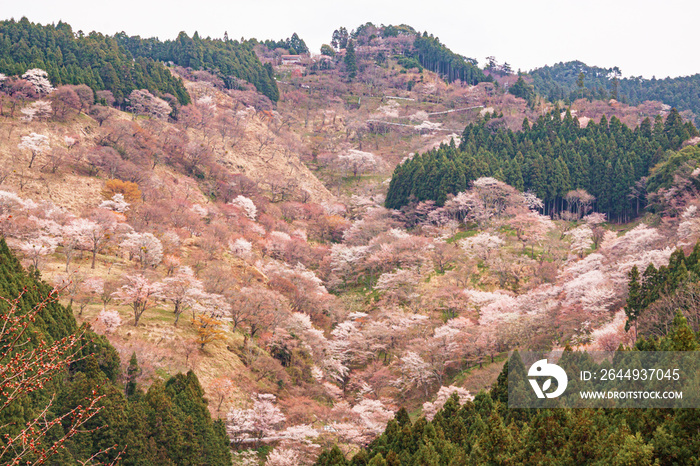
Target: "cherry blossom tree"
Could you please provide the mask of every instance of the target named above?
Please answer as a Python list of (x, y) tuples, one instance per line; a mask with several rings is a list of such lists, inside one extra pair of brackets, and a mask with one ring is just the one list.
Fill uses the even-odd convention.
[(29, 168), (31, 169), (34, 162), (37, 156), (42, 155), (46, 151), (50, 149), (49, 140), (48, 136), (43, 135), (32, 132), (29, 136), (23, 136), (18, 147), (21, 150), (27, 150), (31, 153), (30, 157)]
[(291, 448), (285, 448), (277, 447), (268, 455), (265, 466), (297, 466), (302, 463), (300, 453)]
[(158, 297), (172, 303), (174, 308), (175, 320), (174, 325), (177, 325), (181, 313), (189, 309), (202, 298), (204, 292), (203, 283), (194, 276), (194, 273), (190, 267), (181, 267), (175, 275), (163, 279), (162, 285), (158, 291)]
[(579, 255), (579, 257), (583, 257), (586, 251), (590, 249), (593, 244), (593, 232), (590, 227), (586, 225), (582, 225), (565, 233), (566, 236), (570, 237), (571, 241), (571, 251)]
[(236, 240), (229, 243), (229, 251), (236, 256), (245, 259), (252, 257), (252, 243), (243, 238), (237, 238)]
[(34, 68), (26, 71), (22, 76), (22, 78), (31, 84), (37, 94), (47, 94), (51, 93), (54, 89), (50, 82), (48, 78), (48, 74), (43, 70), (38, 68)]
[(225, 402), (230, 399), (231, 395), (234, 394), (236, 387), (236, 383), (232, 377), (217, 377), (210, 382), (210, 389), (215, 396), (216, 406), (217, 404), (216, 410), (217, 414), (221, 412), (221, 408), (224, 403)]
[(275, 328), (283, 321), (288, 304), (282, 295), (274, 291), (262, 288), (243, 287), (230, 302), (230, 315), (234, 329), (243, 322), (248, 325), (248, 335), (245, 337), (255, 338), (259, 334)]
[(337, 162), (340, 168), (346, 172), (352, 172), (353, 176), (356, 177), (360, 174), (373, 169), (379, 165), (380, 161), (378, 157), (369, 152), (365, 152), (353, 149), (349, 149), (346, 153), (342, 153), (337, 156)]
[(414, 268), (409, 269), (399, 269), (394, 272), (385, 273), (380, 276), (375, 286), (376, 289), (385, 292), (387, 296), (390, 300), (396, 300), (400, 303), (409, 303), (413, 300), (418, 297), (417, 289), (421, 279), (421, 274)]
[(239, 195), (231, 201), (230, 204), (237, 206), (242, 209), (245, 215), (251, 220), (255, 220), (257, 215), (257, 209), (255, 205), (252, 200), (242, 195)]
[(39, 270), (39, 266), (43, 257), (54, 254), (59, 242), (57, 238), (44, 235), (40, 235), (29, 239), (25, 242), (22, 242), (19, 247), (23, 254), (31, 263), (34, 270)]
[(358, 417), (359, 424), (364, 432), (367, 440), (371, 440), (383, 432), (387, 424), (394, 416), (394, 412), (386, 407), (385, 403), (380, 400), (373, 400), (365, 398), (351, 408), (352, 413)]
[(328, 311), (333, 298), (328, 292), (321, 279), (317, 277), (313, 271), (308, 269), (299, 262), (294, 268), (278, 261), (269, 261), (263, 266), (263, 270), (270, 278), (272, 286), (277, 288), (289, 301), (292, 310), (305, 312), (315, 318)]
[(85, 244), (92, 255), (91, 265), (91, 269), (95, 269), (96, 257), (101, 251), (109, 240), (116, 226), (116, 222), (113, 215), (108, 212), (98, 210), (91, 215), (92, 219), (76, 219), (65, 227), (66, 233), (69, 237), (76, 237), (81, 244)]
[(146, 115), (158, 119), (166, 119), (172, 110), (169, 104), (164, 100), (154, 96), (147, 90), (142, 89), (140, 90), (135, 90), (131, 92), (128, 99), (129, 103), (128, 108), (136, 115)]
[(593, 347), (603, 351), (616, 351), (621, 343), (628, 346), (634, 344), (633, 332), (625, 330), (625, 326), (627, 319), (624, 310), (619, 310), (610, 322), (595, 330), (591, 334), (591, 338), (593, 343)]
[(99, 206), (99, 208), (110, 210), (119, 213), (124, 213), (128, 211), (130, 207), (129, 203), (124, 200), (124, 195), (120, 193), (115, 193), (111, 199), (103, 201)]
[(490, 253), (491, 251), (500, 247), (506, 243), (499, 236), (484, 232), (471, 237), (466, 238), (459, 241), (459, 245), (468, 255), (477, 257), (483, 260), (485, 260), (490, 257)]
[(123, 242), (119, 245), (131, 253), (130, 254), (138, 259), (143, 269), (156, 266), (162, 261), (163, 249), (160, 240), (150, 233), (142, 233), (134, 232), (128, 234)]
[(114, 310), (104, 310), (99, 313), (97, 317), (97, 321), (102, 325), (103, 325), (107, 334), (112, 333), (122, 324), (122, 320), (120, 315), (118, 311)]
[(444, 405), (453, 394), (457, 394), (459, 400), (459, 404), (462, 405), (468, 401), (472, 401), (474, 398), (469, 391), (463, 388), (452, 385), (447, 387), (443, 386), (438, 391), (435, 401), (431, 402), (425, 402), (423, 405), (423, 414), (427, 420), (432, 420), (439, 410), (441, 410)]
[(423, 390), (424, 395), (427, 399), (429, 389), (435, 380), (435, 375), (431, 369), (429, 364), (415, 351), (407, 351), (400, 359), (401, 378), (396, 382), (400, 386), (407, 389), (417, 388)]
[(142, 315), (149, 309), (155, 306), (157, 297), (160, 290), (161, 284), (150, 282), (144, 275), (127, 275), (126, 279), (127, 283), (113, 293), (114, 299), (131, 307), (134, 315), (134, 326), (138, 326), (138, 323)]
[(51, 115), (53, 111), (52, 107), (51, 102), (44, 100), (38, 100), (23, 108), (21, 112), (23, 115), (22, 119), (29, 121), (46, 119)]
[(567, 193), (565, 198), (571, 210), (571, 212), (575, 214), (577, 219), (582, 217), (587, 214), (596, 199), (594, 196), (582, 189), (577, 189)]
[(271, 435), (285, 421), (285, 417), (279, 408), (275, 403), (276, 397), (271, 394), (255, 394), (251, 396), (254, 405), (248, 409), (232, 409), (227, 416), (227, 431), (233, 442), (237, 444), (246, 439), (254, 439), (258, 442), (262, 439)]
[(349, 246), (342, 244), (334, 244), (331, 249), (330, 260), (330, 266), (332, 271), (339, 281), (345, 286), (349, 281), (351, 276), (357, 273), (358, 266), (360, 262), (365, 256), (368, 250), (367, 246)]

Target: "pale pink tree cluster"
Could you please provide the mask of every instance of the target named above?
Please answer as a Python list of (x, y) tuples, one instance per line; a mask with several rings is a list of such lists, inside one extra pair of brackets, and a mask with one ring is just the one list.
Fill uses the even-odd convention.
[(442, 127), (442, 123), (436, 122), (432, 122), (425, 120), (418, 124), (413, 127), (414, 130), (424, 134), (427, 133), (432, 133), (441, 129)]
[(227, 432), (234, 443), (239, 443), (246, 439), (254, 439), (258, 441), (267, 437), (276, 432), (281, 425), (285, 420), (285, 416), (275, 403), (276, 397), (271, 394), (255, 394), (251, 396), (253, 403), (252, 407), (248, 409), (234, 409), (230, 410), (227, 416)]
[(37, 156), (41, 155), (45, 152), (50, 149), (49, 139), (48, 136), (32, 132), (30, 135), (22, 137), (18, 147), (21, 150), (26, 150), (30, 152), (29, 168), (31, 168)]
[(92, 267), (94, 270), (96, 256), (108, 238), (108, 236), (114, 227), (114, 221), (107, 216), (99, 216), (98, 221), (82, 218), (78, 218), (63, 226), (62, 231), (62, 237), (63, 253), (66, 258), (66, 272), (74, 254), (78, 249), (89, 250), (92, 254)]
[(237, 239), (229, 243), (229, 251), (236, 256), (243, 259), (248, 259), (252, 257), (253, 248), (252, 243), (247, 240), (243, 238), (237, 238)]
[(400, 359), (400, 367), (401, 377), (395, 382), (399, 387), (410, 390), (414, 388), (422, 390), (425, 397), (427, 397), (430, 388), (435, 380), (435, 375), (430, 366), (416, 351), (407, 351)]
[(120, 246), (129, 252), (131, 256), (137, 258), (143, 269), (150, 267), (155, 267), (161, 262), (163, 255), (163, 250), (161, 241), (150, 233), (143, 233), (133, 232), (127, 234), (125, 239), (121, 242)]
[(583, 217), (584, 223), (585, 221), (588, 225), (595, 226), (607, 222), (606, 213), (594, 212)]
[(459, 241), (459, 246), (464, 250), (466, 254), (473, 257), (477, 257), (482, 260), (486, 260), (490, 255), (492, 250), (497, 249), (504, 245), (505, 241), (498, 236), (487, 232), (483, 232), (474, 236), (463, 239)]
[(30, 122), (34, 120), (40, 120), (45, 119), (50, 117), (53, 111), (52, 109), (51, 102), (44, 100), (38, 100), (21, 109), (21, 112), (23, 115), (22, 119)]
[(419, 296), (418, 289), (422, 276), (417, 268), (411, 268), (409, 269), (399, 269), (393, 272), (382, 273), (377, 282), (374, 288), (384, 293), (387, 298), (391, 301), (396, 301), (400, 303), (408, 304), (414, 300)]
[(610, 277), (600, 270), (593, 270), (566, 282), (563, 286), (566, 296), (563, 302), (565, 309), (571, 309), (575, 312), (582, 312), (589, 316), (598, 318), (609, 310), (616, 297), (616, 288), (615, 284)]
[(592, 347), (601, 351), (613, 351), (617, 350), (620, 344), (627, 346), (633, 345), (634, 341), (633, 332), (629, 332), (625, 330), (627, 318), (624, 310), (619, 310), (614, 316), (612, 320), (601, 327), (591, 332)]
[(50, 82), (48, 78), (48, 74), (44, 70), (37, 68), (27, 70), (22, 76), (22, 79), (28, 81), (32, 86), (37, 94), (47, 94), (51, 93), (54, 89)]
[(652, 249), (663, 238), (657, 229), (650, 227), (646, 224), (642, 223), (615, 240), (607, 243), (606, 248), (611, 255), (620, 256), (627, 254), (634, 254), (647, 249)]
[(114, 310), (104, 310), (99, 313), (97, 317), (97, 321), (103, 326), (106, 334), (112, 333), (122, 324), (122, 320), (120, 315), (118, 311)]
[(262, 267), (263, 272), (271, 279), (282, 279), (287, 281), (293, 285), (293, 287), (279, 290), (289, 300), (292, 310), (299, 312), (305, 312), (313, 317), (328, 310), (333, 298), (328, 292), (321, 279), (317, 277), (313, 271), (306, 268), (303, 264), (299, 263), (296, 266), (292, 267), (285, 263), (274, 260), (266, 262)]
[(292, 241), (291, 237), (288, 233), (280, 231), (271, 231), (269, 234), (265, 242), (265, 250), (268, 254), (276, 259), (284, 259), (284, 253), (288, 246)]
[(265, 466), (298, 466), (301, 462), (300, 454), (292, 448), (284, 448), (278, 447), (268, 454)]
[(136, 115), (146, 115), (158, 119), (166, 119), (172, 110), (169, 104), (164, 100), (154, 96), (148, 91), (148, 90), (143, 89), (139, 90), (133, 90), (130, 94), (128, 99), (129, 103), (128, 109)]
[(382, 433), (386, 427), (388, 421), (394, 417), (394, 411), (387, 408), (386, 403), (380, 400), (375, 400), (364, 398), (360, 402), (353, 406), (351, 410), (358, 418), (359, 423), (366, 436), (371, 439)]
[(344, 153), (338, 154), (337, 159), (337, 165), (347, 174), (349, 171), (355, 177), (361, 174), (374, 169), (380, 164), (380, 158), (371, 153), (353, 149), (351, 149)]
[(474, 397), (469, 391), (463, 388), (452, 385), (448, 386), (442, 386), (437, 393), (435, 401), (431, 402), (425, 402), (423, 405), (423, 414), (427, 420), (432, 420), (437, 412), (442, 409), (442, 408), (449, 398), (455, 394), (457, 395), (460, 405), (462, 405), (468, 401), (472, 401)]
[(588, 225), (582, 225), (565, 233), (565, 235), (569, 237), (571, 241), (571, 251), (581, 257), (583, 257), (588, 250), (593, 246), (593, 232)]
[(534, 193), (527, 191), (522, 193), (521, 192), (525, 206), (529, 209), (535, 211), (540, 211), (544, 208), (544, 204), (542, 200), (537, 197)]
[(34, 270), (38, 270), (41, 262), (43, 258), (54, 253), (59, 243), (58, 238), (44, 235), (39, 235), (20, 243), (19, 247), (24, 256), (29, 260)]
[(635, 266), (637, 266), (638, 270), (643, 271), (651, 264), (658, 269), (659, 267), (668, 265), (670, 257), (674, 250), (669, 247), (661, 249), (644, 250), (635, 255), (626, 256), (623, 260), (617, 263), (617, 271), (623, 276), (621, 281), (626, 282), (626, 274)]
[(353, 276), (357, 273), (358, 265), (365, 257), (368, 251), (368, 246), (350, 246), (343, 244), (334, 244), (331, 249), (330, 260), (331, 270), (343, 285), (347, 284)]
[(566, 194), (565, 198), (568, 204), (570, 212), (573, 214), (575, 219), (578, 220), (589, 212), (596, 198), (583, 189), (571, 190)]
[(177, 325), (180, 315), (185, 311), (191, 308), (197, 303), (203, 301), (204, 296), (204, 286), (202, 282), (195, 277), (192, 268), (184, 266), (180, 268), (174, 275), (163, 279), (157, 293), (158, 298), (168, 301), (173, 305), (175, 317), (176, 316), (174, 324)]
[(679, 238), (683, 240), (683, 244), (692, 244), (700, 235), (700, 217), (697, 206), (693, 205), (689, 205), (684, 211), (681, 216), (681, 220), (678, 225), (677, 232)]
[(375, 116), (379, 118), (399, 118), (399, 111), (400, 107), (399, 103), (394, 100), (389, 100), (387, 103), (377, 108)]
[(102, 203), (98, 206), (101, 208), (113, 211), (119, 213), (124, 213), (128, 211), (130, 207), (129, 203), (125, 201), (123, 194), (119, 193), (113, 195), (111, 199), (102, 201)]
[(252, 200), (242, 195), (239, 195), (231, 201), (230, 204), (239, 207), (248, 218), (255, 221), (257, 214), (257, 208)]
[(128, 275), (126, 278), (127, 283), (112, 294), (115, 300), (132, 308), (134, 319), (134, 326), (137, 326), (140, 319), (145, 312), (156, 305), (156, 300), (161, 287), (160, 283), (153, 283), (142, 275)]

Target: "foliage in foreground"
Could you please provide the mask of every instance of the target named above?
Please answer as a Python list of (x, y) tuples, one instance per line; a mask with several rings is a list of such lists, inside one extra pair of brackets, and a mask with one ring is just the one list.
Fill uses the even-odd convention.
[[(0, 412), (0, 423), (3, 427), (3, 433), (15, 438), (28, 423), (35, 421), (43, 414), (39, 424), (44, 425), (85, 404), (87, 400), (97, 400), (97, 406), (81, 426), (82, 433), (70, 434), (75, 421), (69, 417), (51, 425), (46, 433), (37, 437), (31, 451), (22, 457), (24, 461), (38, 459), (38, 452), (49, 451), (56, 441), (64, 440), (65, 449), (61, 448), (50, 458), (51, 464), (74, 465), (89, 461), (94, 454), (102, 452), (97, 459), (110, 464), (121, 454), (121, 465), (173, 465), (177, 464), (224, 465), (231, 464), (228, 440), (223, 423), (212, 421), (202, 389), (194, 373), (179, 374), (164, 382), (157, 382), (145, 393), (135, 385), (133, 375), (138, 372), (136, 356), (132, 358), (126, 381), (122, 377), (118, 354), (106, 339), (87, 329), (79, 331), (71, 311), (54, 301), (45, 302), (52, 289), (43, 282), (25, 272), (7, 247), (4, 239), (0, 239), (0, 295), (8, 299), (0, 304), (3, 322), (11, 311), (21, 318), (39, 305), (39, 311), (29, 320), (20, 342), (12, 351), (13, 355), (38, 357), (33, 351), (46, 341), (49, 345), (77, 334), (78, 338), (70, 357), (62, 353), (50, 374), (46, 374), (36, 386), (25, 385), (19, 395), (11, 397), (9, 376), (12, 360), (0, 360), (1, 381), (0, 405), (6, 405)], [(7, 447), (8, 437), (0, 437), (0, 453)], [(16, 307), (7, 305), (13, 298), (22, 295)], [(0, 344), (6, 346), (7, 337)]]
[[(508, 363), (490, 393), (481, 393), (460, 407), (457, 396), (452, 396), (431, 422), (422, 417), (412, 423), (404, 409), (400, 410), (381, 436), (348, 461), (337, 446), (321, 454), (316, 465), (456, 465), (479, 464), (635, 464), (640, 465), (663, 464), (697, 464), (700, 439), (697, 433), (700, 422), (694, 409), (508, 409), (507, 404), (508, 389), (507, 385)], [(692, 331), (684, 317), (678, 313), (666, 337), (638, 343), (634, 350), (694, 351), (698, 349), (698, 336)]]

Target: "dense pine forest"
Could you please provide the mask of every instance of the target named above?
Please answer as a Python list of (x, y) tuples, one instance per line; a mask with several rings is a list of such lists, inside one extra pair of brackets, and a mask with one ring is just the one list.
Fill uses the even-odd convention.
[(474, 85), (486, 80), (486, 77), (478, 67), (475, 62), (453, 52), (440, 43), (439, 39), (423, 32), (423, 35), (418, 34), (413, 44), (415, 50), (413, 54), (423, 67), (440, 75), (448, 82), (459, 80), (470, 85)]
[(165, 62), (171, 62), (177, 65), (198, 70), (207, 70), (220, 77), (229, 89), (239, 87), (237, 80), (242, 80), (252, 83), (257, 90), (275, 102), (279, 100), (279, 93), (271, 65), (263, 65), (254, 52), (252, 41), (240, 42), (226, 38), (222, 39), (201, 38), (196, 32), (192, 38), (182, 31), (175, 40), (162, 41), (156, 38), (143, 39), (137, 36), (130, 37), (123, 33), (117, 34), (115, 38), (119, 44), (136, 57), (142, 57)]
[[(3, 348), (16, 337), (20, 341), (12, 353), (3, 355), (0, 401), (0, 423), (3, 427), (3, 436), (0, 440), (0, 462), (7, 465), (21, 448), (19, 442), (12, 446), (4, 435), (14, 437), (54, 399), (47, 416), (48, 421), (61, 416), (92, 399), (97, 401), (96, 414), (82, 426), (83, 433), (78, 433), (65, 441), (65, 447), (50, 458), (50, 464), (77, 465), (97, 454), (97, 459), (107, 465), (119, 456), (122, 465), (173, 465), (192, 464), (231, 465), (227, 436), (222, 421), (212, 421), (202, 389), (194, 372), (177, 375), (164, 382), (154, 383), (145, 394), (133, 380), (139, 370), (136, 356), (132, 357), (126, 374), (122, 373), (118, 354), (105, 338), (84, 327), (78, 329), (72, 310), (50, 299), (51, 287), (25, 270), (8, 248), (4, 239), (0, 239), (0, 296), (9, 299), (0, 303), (3, 322), (10, 315), (11, 301), (21, 296), (16, 315), (30, 314), (37, 305), (41, 308), (22, 333), (22, 324), (8, 330), (5, 325), (0, 342)], [(79, 340), (73, 348), (76, 352), (69, 367), (56, 370), (40, 390), (32, 384), (20, 384), (20, 396), (12, 397), (15, 386), (11, 374), (19, 374), (10, 357), (22, 357), (45, 347), (42, 342), (50, 344), (70, 339), (72, 335), (80, 335)], [(69, 416), (39, 439), (22, 458), (31, 464), (41, 456), (37, 451), (49, 449), (53, 443), (69, 432), (73, 420)], [(27, 369), (29, 377), (41, 373), (42, 369)]]
[(589, 66), (579, 61), (573, 61), (539, 68), (528, 73), (532, 76), (535, 90), (550, 101), (563, 100), (571, 101), (580, 98), (605, 99), (614, 98), (635, 105), (648, 100), (657, 100), (680, 110), (690, 110), (696, 115), (700, 114), (700, 74), (682, 77), (658, 79), (654, 78), (646, 79), (641, 77), (620, 78), (620, 70), (616, 68), (604, 68)]
[(117, 102), (121, 103), (133, 90), (146, 89), (155, 95), (172, 94), (182, 104), (189, 104), (189, 96), (182, 82), (171, 74), (162, 63), (147, 57), (135, 57), (118, 44), (117, 38), (93, 32), (85, 36), (82, 31), (75, 32), (68, 23), (60, 22), (54, 25), (43, 25), (29, 22), (25, 17), (18, 21), (10, 20), (0, 21), (0, 73), (8, 75), (21, 75), (29, 69), (38, 68), (47, 72), (49, 78), (54, 85), (67, 84), (85, 84), (94, 90), (108, 90), (112, 92)]
[(566, 195), (572, 190), (583, 189), (595, 197), (594, 210), (607, 214), (611, 220), (624, 221), (638, 215), (640, 206), (639, 200), (630, 196), (637, 182), (648, 175), (652, 167), (670, 156), (665, 152), (679, 149), (683, 141), (699, 133), (690, 122), (684, 123), (677, 111), (673, 110), (664, 121), (658, 116), (653, 123), (647, 118), (634, 131), (613, 117), (609, 121), (603, 116), (598, 124), (591, 121), (584, 129), (568, 110), (563, 117), (559, 108), (537, 119), (532, 125), (525, 118), (521, 131), (516, 132), (502, 128), (496, 115), (489, 114), (480, 121), (465, 127), (460, 145), (446, 145), (408, 160), (396, 168), (387, 194), (386, 207), (399, 208), (410, 203), (431, 200), (442, 206), (449, 195), (464, 191), (470, 182), (480, 177), (489, 176), (501, 180), (522, 191), (531, 191), (544, 201), (544, 213), (556, 213), (567, 208)]

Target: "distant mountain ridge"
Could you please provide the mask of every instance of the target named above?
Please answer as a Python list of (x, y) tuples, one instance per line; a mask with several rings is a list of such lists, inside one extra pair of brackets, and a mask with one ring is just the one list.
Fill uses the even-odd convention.
[[(544, 66), (529, 72), (536, 91), (551, 101), (560, 100), (573, 100), (577, 98), (588, 98), (601, 99), (616, 98), (629, 104), (636, 105), (648, 100), (657, 100), (676, 108), (680, 111), (689, 110), (696, 115), (700, 115), (700, 73), (691, 76), (660, 79), (647, 79), (640, 77), (620, 78), (621, 72), (618, 67), (608, 68), (589, 66), (580, 61), (571, 61), (565, 63), (561, 62), (551, 66)], [(580, 73), (583, 73), (583, 82), (579, 82)]]

